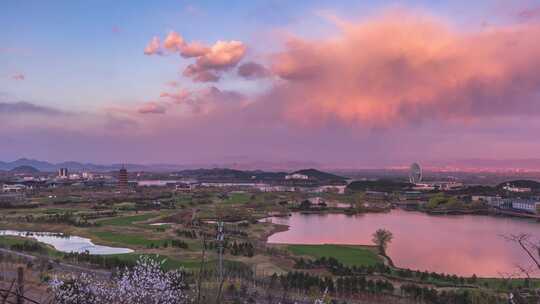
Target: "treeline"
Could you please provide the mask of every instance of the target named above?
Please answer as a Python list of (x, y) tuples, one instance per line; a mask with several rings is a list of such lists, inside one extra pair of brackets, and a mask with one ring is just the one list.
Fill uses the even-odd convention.
[(280, 275), (274, 274), (271, 278), (270, 288), (275, 287), (277, 281), (283, 290), (307, 294), (315, 292), (324, 293), (334, 296), (352, 298), (361, 295), (393, 296), (411, 299), (418, 303), (431, 304), (490, 304), (505, 303), (503, 299), (480, 290), (444, 290), (439, 292), (435, 289), (421, 286), (414, 284), (405, 284), (400, 286), (397, 291), (395, 287), (390, 281), (381, 279), (371, 280), (362, 275), (346, 276), (341, 276), (334, 280), (330, 277), (321, 277), (302, 272), (290, 272), (285, 275)]
[(177, 248), (188, 249), (189, 245), (185, 241), (172, 239), (174, 240), (168, 240), (160, 241), (156, 243), (152, 242), (146, 245), (146, 248), (151, 249), (165, 248), (172, 247)]
[(507, 303), (504, 299), (480, 290), (448, 290), (450, 291), (443, 290), (439, 292), (432, 288), (424, 287), (413, 284), (405, 284), (400, 287), (401, 295), (410, 298), (421, 303), (436, 304), (488, 304)]
[(231, 255), (238, 256), (240, 255), (248, 257), (253, 257), (255, 252), (254, 246), (250, 243), (249, 242), (245, 242), (239, 243), (235, 242), (229, 247), (230, 253)]
[(378, 264), (374, 266), (347, 266), (341, 263), (336, 259), (331, 257), (329, 258), (324, 257), (313, 260), (298, 259), (295, 264), (295, 268), (300, 269), (318, 269), (323, 268), (337, 276), (364, 275), (369, 275), (377, 273), (389, 276), (393, 276), (401, 278), (418, 280), (422, 282), (437, 282), (455, 285), (473, 284), (478, 282), (476, 275), (467, 278), (449, 274), (430, 272), (425, 272), (407, 269), (395, 269), (383, 264)]
[(188, 230), (176, 229), (175, 232), (179, 237), (184, 237), (192, 239), (197, 239), (197, 232), (194, 230)]
[(97, 224), (81, 218), (77, 216), (72, 212), (66, 211), (66, 212), (47, 215), (39, 216), (27, 215), (21, 218), (25, 221), (31, 223), (42, 223), (61, 224), (65, 224), (74, 226), (79, 227), (92, 227), (97, 226)]

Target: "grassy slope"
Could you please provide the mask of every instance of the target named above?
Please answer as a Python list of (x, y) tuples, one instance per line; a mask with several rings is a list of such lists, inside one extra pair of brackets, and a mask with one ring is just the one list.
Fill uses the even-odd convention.
[(293, 254), (298, 255), (310, 256), (315, 258), (328, 257), (333, 257), (345, 265), (352, 266), (368, 266), (383, 262), (372, 250), (362, 246), (348, 245), (337, 245), (325, 244), (323, 245), (288, 245), (287, 247)]

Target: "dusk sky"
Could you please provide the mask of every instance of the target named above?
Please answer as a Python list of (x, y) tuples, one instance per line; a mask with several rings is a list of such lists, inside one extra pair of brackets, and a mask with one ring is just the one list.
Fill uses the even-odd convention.
[(103, 163), (131, 162), (180, 164), (267, 161), (311, 161), (333, 166), (357, 168), (397, 165), (414, 161), (476, 158), (493, 159), (540, 158), (540, 1), (178, 1), (37, 1), (1, 1), (0, 11), (0, 160), (7, 161), (27, 157), (56, 162), (69, 160)]

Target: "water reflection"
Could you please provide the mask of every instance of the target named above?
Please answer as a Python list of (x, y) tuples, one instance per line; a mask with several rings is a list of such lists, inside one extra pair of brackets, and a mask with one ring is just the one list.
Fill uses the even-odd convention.
[(0, 230), (0, 235), (28, 237), (53, 246), (56, 250), (67, 253), (72, 252), (83, 253), (87, 251), (91, 254), (97, 255), (120, 254), (133, 252), (133, 250), (126, 248), (118, 248), (92, 244), (91, 239), (75, 236), (69, 236), (61, 233), (43, 232), (33, 232), (9, 230)]
[[(369, 214), (354, 216), (349, 216), (342, 214), (304, 215), (297, 213), (288, 218), (273, 218), (272, 222), (290, 225), (290, 230), (272, 235), (268, 241), (273, 243), (318, 244), (328, 243), (339, 244), (371, 244), (372, 234), (378, 228), (389, 229), (394, 235), (394, 239), (390, 245), (388, 252), (397, 266), (414, 269), (448, 273), (469, 276), (473, 274), (486, 277), (500, 277), (502, 273), (517, 273), (516, 265), (527, 266), (532, 265), (527, 255), (519, 249), (517, 245), (504, 239), (502, 235), (528, 233), (536, 240), (540, 240), (540, 224), (529, 220), (510, 218), (483, 216), (430, 216), (423, 213), (394, 210), (389, 213)], [(534, 271), (533, 276), (540, 277), (540, 273)]]

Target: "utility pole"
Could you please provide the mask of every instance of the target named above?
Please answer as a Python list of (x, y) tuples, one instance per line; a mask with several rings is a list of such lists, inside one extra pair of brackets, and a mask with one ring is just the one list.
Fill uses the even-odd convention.
[(223, 261), (224, 231), (224, 225), (223, 221), (220, 221), (216, 224), (218, 225), (217, 240), (219, 248), (219, 281), (220, 283), (223, 279)]

